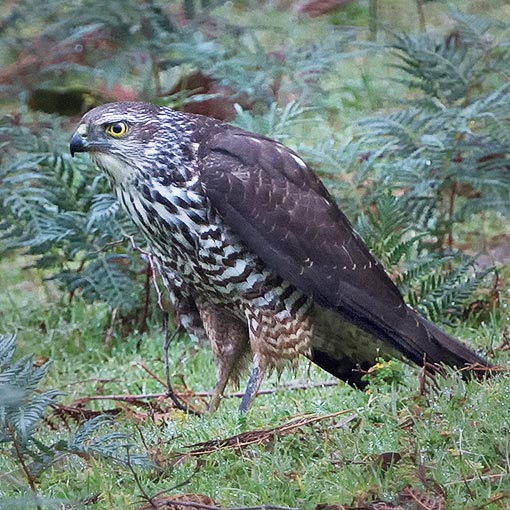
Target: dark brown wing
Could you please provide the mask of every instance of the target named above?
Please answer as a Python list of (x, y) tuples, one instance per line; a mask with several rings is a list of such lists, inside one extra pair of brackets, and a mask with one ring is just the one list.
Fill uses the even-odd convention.
[(202, 141), (198, 150), (199, 169), (203, 186), (213, 206), (247, 246), (272, 269), (322, 306), (334, 310), (356, 325), (396, 348), (413, 361), (421, 364), (424, 351), (429, 355), (429, 360), (437, 362), (447, 359), (442, 345), (427, 328), (427, 323), (406, 306), (399, 292), (381, 266), (354, 232), (349, 222), (317, 177), (296, 154), (277, 142), (232, 128), (225, 127)]
[(246, 244), (263, 259), (266, 264), (298, 288), (325, 307), (337, 309), (365, 326), (366, 314), (379, 313), (374, 309), (374, 300), (384, 306), (382, 311), (404, 307), (402, 297), (383, 269), (354, 232), (349, 222), (317, 177), (293, 152), (277, 142), (240, 131), (227, 130), (217, 134), (199, 148), (201, 179), (211, 203)]

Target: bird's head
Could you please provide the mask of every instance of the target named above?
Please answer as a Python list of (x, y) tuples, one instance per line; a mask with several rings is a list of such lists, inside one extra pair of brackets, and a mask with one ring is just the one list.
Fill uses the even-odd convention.
[(72, 136), (70, 144), (70, 150), (72, 155), (79, 152), (88, 152), (95, 164), (104, 171), (117, 184), (130, 179), (140, 172), (150, 173), (156, 158), (163, 153), (167, 152), (170, 145), (177, 135), (177, 130), (172, 128), (167, 120), (178, 113), (166, 108), (140, 102), (118, 102), (103, 105), (92, 109), (83, 116)]

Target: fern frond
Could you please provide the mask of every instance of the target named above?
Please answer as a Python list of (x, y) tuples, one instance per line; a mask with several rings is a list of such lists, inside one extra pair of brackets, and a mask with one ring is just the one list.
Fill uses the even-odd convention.
[(116, 432), (107, 433), (99, 436), (99, 432), (105, 427), (111, 426), (113, 423), (110, 417), (106, 416), (99, 416), (85, 422), (75, 431), (74, 435), (70, 438), (65, 446), (65, 451), (72, 453), (89, 456), (101, 457), (123, 465), (137, 466), (147, 468), (155, 468), (156, 466), (147, 455), (133, 451), (134, 447), (127, 434)]
[(449, 3), (448, 12), (450, 18), (455, 21), (457, 30), (462, 41), (469, 45), (481, 48), (485, 50), (489, 48), (491, 44), (491, 37), (488, 31), (497, 24), (493, 21), (481, 16), (470, 15), (462, 12), (453, 5)]
[(293, 125), (307, 121), (303, 116), (306, 109), (295, 101), (291, 101), (283, 107), (278, 106), (278, 104), (273, 102), (265, 112), (261, 115), (255, 115), (248, 110), (244, 110), (239, 104), (234, 105), (237, 115), (235, 124), (241, 128), (250, 131), (262, 134), (269, 137), (278, 139), (283, 141), (285, 139)]
[[(115, 199), (106, 192), (108, 184), (86, 160), (71, 160), (70, 155), (60, 151), (47, 142), (44, 129), (40, 138), (33, 136), (32, 129), (4, 117), (0, 122), (0, 130), (16, 143), (10, 146), (4, 158), (5, 163), (0, 170), (0, 207), (4, 221), (0, 226), (6, 249), (24, 248), (37, 257), (35, 267), (47, 267), (52, 269), (54, 279), (65, 284), (68, 291), (76, 291), (83, 285), (83, 294), (88, 299), (111, 299), (110, 304), (127, 313), (139, 307), (141, 301), (139, 297), (143, 284), (139, 269), (143, 266), (136, 254), (126, 244), (113, 246), (110, 250), (114, 252), (108, 261), (96, 254), (122, 237), (122, 232), (132, 228), (127, 217), (121, 212)], [(18, 137), (26, 141), (23, 155), (16, 149)], [(61, 139), (59, 126), (55, 126), (52, 135), (57, 144)]]
[(25, 356), (13, 362), (13, 357), (15, 346), (15, 336), (0, 335), (0, 355), (2, 362), (0, 366), (0, 438), (4, 441), (18, 441), (22, 447), (30, 440), (35, 428), (42, 418), (43, 414), (59, 393), (55, 391), (47, 391), (36, 395), (35, 392), (49, 365), (48, 363), (40, 367), (33, 367), (32, 356)]
[(140, 302), (139, 289), (133, 285), (133, 280), (139, 271), (130, 256), (124, 254), (106, 253), (100, 253), (79, 272), (65, 270), (53, 277), (64, 283), (71, 292), (80, 291), (83, 298), (88, 301), (92, 302), (99, 299), (108, 302), (113, 308), (117, 308), (121, 311), (131, 310)]
[(0, 370), (1, 370), (12, 362), (13, 356), (15, 351), (16, 343), (16, 339), (15, 335), (0, 335)]
[(468, 51), (467, 46), (463, 43), (458, 44), (455, 40), (441, 40), (426, 34), (416, 36), (404, 36), (396, 35), (396, 41), (392, 46), (402, 63), (393, 65), (411, 77), (407, 81), (408, 86), (420, 89), (428, 96), (437, 99), (445, 104), (453, 104), (464, 97), (477, 78), (476, 67), (479, 61), (480, 55), (472, 51)]
[(404, 259), (408, 259), (416, 254), (417, 243), (423, 237), (423, 233), (417, 233), (413, 230), (404, 202), (389, 194), (383, 194), (377, 198), (371, 209), (365, 214), (358, 216), (355, 229), (375, 255), (383, 261), (383, 264), (389, 272)]
[(38, 428), (45, 414), (60, 393), (54, 390), (39, 392), (39, 384), (44, 376), (49, 364), (38, 367), (33, 367), (32, 356), (26, 356), (14, 361), (15, 339), (14, 335), (0, 335), (0, 449), (2, 444), (15, 445), (10, 451), (16, 462), (23, 463), (23, 470), (28, 470), (34, 478), (65, 455), (80, 454), (90, 457), (101, 457), (119, 464), (149, 468), (155, 467), (147, 456), (136, 451), (127, 435), (115, 431), (100, 435), (100, 429), (106, 425), (111, 425), (111, 420), (105, 416), (100, 416), (81, 424), (74, 434), (69, 440), (61, 440), (54, 444), (49, 445), (37, 438)]
[(16, 407), (16, 409), (9, 412), (9, 425), (16, 431), (16, 438), (21, 444), (25, 444), (31, 439), (31, 435), (34, 433), (35, 429), (42, 419), (49, 406), (53, 403), (55, 399), (60, 393), (57, 391), (47, 391), (36, 396), (32, 396), (28, 401), (24, 401)]
[(119, 210), (119, 202), (110, 194), (98, 194), (92, 198), (92, 202), (88, 214), (88, 219), (86, 227), (86, 231), (91, 231), (93, 227), (109, 220), (116, 215)]
[[(417, 271), (417, 267), (413, 268), (412, 279), (408, 273), (404, 276), (408, 290), (406, 296), (409, 303), (427, 317), (436, 322), (443, 322), (451, 325), (454, 320), (462, 317), (465, 307), (472, 298), (474, 292), (478, 289), (485, 278), (493, 270), (478, 271), (474, 269), (474, 262), (472, 258), (464, 257), (460, 264), (451, 269), (444, 265), (446, 258), (439, 258), (434, 261), (427, 261), (420, 269), (421, 275)], [(432, 269), (428, 273), (422, 269)]]

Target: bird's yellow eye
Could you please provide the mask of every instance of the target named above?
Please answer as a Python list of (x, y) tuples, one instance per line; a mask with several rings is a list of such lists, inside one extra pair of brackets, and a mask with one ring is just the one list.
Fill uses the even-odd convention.
[(127, 123), (123, 122), (114, 122), (116, 123), (107, 124), (105, 128), (105, 132), (109, 135), (115, 138), (120, 138), (124, 137), (127, 133), (128, 131), (128, 127)]

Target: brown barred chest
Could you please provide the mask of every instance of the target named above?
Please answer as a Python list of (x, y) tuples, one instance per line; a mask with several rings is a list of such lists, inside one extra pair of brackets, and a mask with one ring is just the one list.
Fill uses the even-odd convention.
[(197, 196), (189, 196), (180, 189), (171, 191), (168, 186), (159, 188), (149, 202), (142, 194), (118, 190), (117, 195), (123, 206), (143, 232), (157, 260), (163, 277), (169, 290), (178, 285), (180, 293), (198, 302), (206, 302), (220, 307), (248, 327), (252, 351), (258, 353), (266, 359), (269, 365), (281, 364), (276, 361), (294, 360), (300, 354), (309, 354), (313, 327), (310, 311), (312, 307), (311, 301), (263, 264), (261, 260), (247, 249), (221, 220), (217, 215), (203, 210), (208, 204), (197, 202)]

